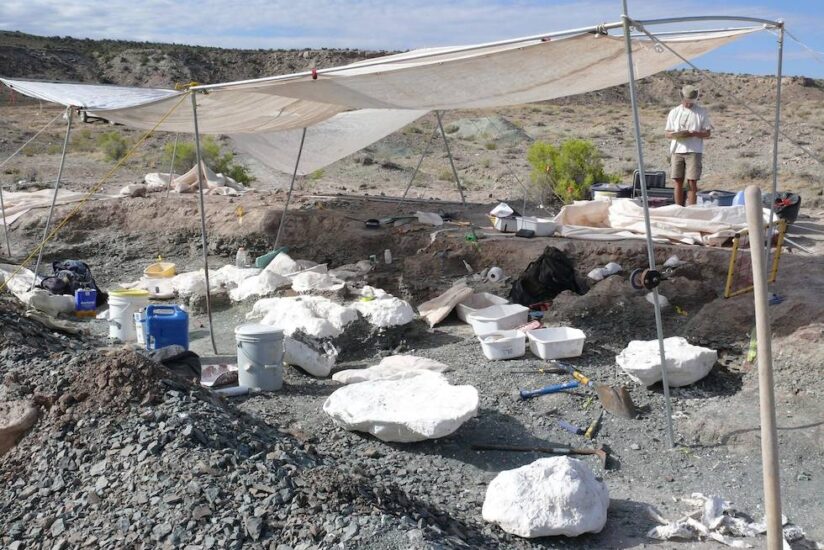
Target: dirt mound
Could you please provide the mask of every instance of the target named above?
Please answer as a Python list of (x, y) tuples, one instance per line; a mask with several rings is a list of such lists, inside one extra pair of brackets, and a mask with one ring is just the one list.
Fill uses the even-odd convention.
[(186, 383), (163, 366), (148, 359), (132, 351), (113, 351), (92, 358), (78, 371), (67, 391), (59, 399), (61, 405), (69, 406), (73, 401), (78, 403), (76, 412), (104, 409), (112, 414), (130, 407), (136, 404), (141, 405), (151, 404), (158, 401), (162, 392), (170, 386), (180, 387)]

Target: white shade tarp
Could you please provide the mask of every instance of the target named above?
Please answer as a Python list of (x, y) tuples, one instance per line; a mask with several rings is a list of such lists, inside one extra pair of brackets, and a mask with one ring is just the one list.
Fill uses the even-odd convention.
[[(298, 175), (306, 175), (360, 150), (416, 120), (428, 111), (410, 110), (384, 110), (362, 109), (342, 113), (307, 129), (306, 137), (297, 171)], [(296, 129), (282, 132), (231, 135), (236, 146), (270, 168), (289, 173), (295, 169), (295, 160), (300, 144), (302, 130)]]
[(23, 95), (67, 106), (82, 108), (91, 111), (135, 107), (139, 105), (178, 95), (182, 93), (174, 90), (106, 85), (87, 84), (46, 81), (34, 81), (0, 78), (0, 82)]
[[(431, 110), (490, 108), (559, 98), (611, 87), (628, 81), (624, 38), (596, 33), (582, 33), (562, 38), (526, 39), (500, 44), (426, 49), (373, 59), (321, 71), (197, 87), (198, 124), (201, 134), (230, 134), (240, 146), (269, 167), (291, 173), (302, 128), (309, 128), (298, 173), (305, 174), (336, 161), (397, 130)], [(114, 122), (149, 130), (166, 117), (156, 130), (193, 133), (192, 112), (188, 105), (181, 105), (179, 91), (2, 79), (3, 83), (27, 95), (66, 105), (78, 106)], [(763, 27), (668, 36), (662, 40), (683, 58), (692, 59)], [(637, 79), (677, 66), (682, 60), (667, 49), (643, 37), (631, 41)]]
[[(303, 74), (210, 86), (207, 95), (198, 97), (198, 119), (201, 132), (234, 134), (276, 131), (309, 127), (348, 109), (398, 109), (437, 110), (499, 107), (559, 98), (606, 88), (627, 82), (625, 45), (622, 37), (585, 33), (556, 40), (532, 40), (509, 45), (470, 49), (453, 48), (432, 50), (428, 56), (417, 52), (390, 56), (382, 63), (372, 60), (325, 71), (316, 78)], [(760, 28), (668, 37), (663, 41), (685, 59), (693, 59)], [(646, 39), (633, 39), (633, 58), (638, 79), (676, 66), (683, 61), (670, 51)], [(150, 128), (173, 107), (176, 99), (170, 98), (149, 104), (101, 112), (101, 116), (130, 126)], [(192, 132), (191, 112), (178, 108), (158, 129), (185, 132)]]

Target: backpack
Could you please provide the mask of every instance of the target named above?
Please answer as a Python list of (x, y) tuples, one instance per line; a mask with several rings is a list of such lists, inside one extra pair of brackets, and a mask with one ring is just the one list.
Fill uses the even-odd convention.
[(78, 260), (65, 260), (63, 261), (57, 261), (52, 263), (53, 275), (45, 278), (40, 282), (39, 286), (53, 294), (58, 295), (74, 295), (76, 290), (83, 289), (94, 289), (97, 294), (96, 305), (99, 307), (107, 302), (108, 295), (99, 289), (95, 282), (90, 269), (86, 263)]
[(557, 248), (548, 246), (539, 258), (530, 263), (521, 275), (513, 282), (509, 297), (511, 302), (527, 306), (550, 300), (565, 290), (570, 290), (578, 294), (584, 294), (588, 290), (584, 283), (578, 281), (573, 265), (567, 256)]

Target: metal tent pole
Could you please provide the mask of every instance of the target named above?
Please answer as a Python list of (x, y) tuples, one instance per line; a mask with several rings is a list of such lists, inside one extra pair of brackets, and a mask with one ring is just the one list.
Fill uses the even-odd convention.
[(171, 189), (174, 171), (175, 162), (177, 145), (178, 145), (179, 133), (176, 133), (175, 138), (172, 156), (171, 159), (171, 165), (169, 175), (169, 180), (167, 188), (166, 197), (168, 198)]
[(783, 57), (784, 28), (783, 22), (779, 28), (778, 45), (778, 56), (776, 78), (776, 95), (775, 118), (775, 125), (773, 135), (772, 176), (772, 198), (770, 207), (769, 226), (767, 234), (768, 238), (765, 246), (767, 262), (769, 266), (771, 259), (771, 247), (774, 228), (775, 202), (778, 186), (778, 156), (780, 117), (781, 88)]
[(397, 208), (399, 211), (403, 204), (412, 186), (414, 179), (416, 176), (424, 159), (428, 153), (431, 145), (438, 132), (438, 127), (432, 133), (426, 144), (425, 148), (420, 157), (401, 199), (398, 203)]
[(12, 254), (10, 246), (9, 235), (9, 228), (6, 221), (5, 210), (3, 195), (2, 187), (2, 183), (0, 183), (0, 213), (2, 213), (2, 220), (4, 228), (4, 235), (9, 257), (10, 259)]
[(204, 189), (205, 179), (203, 171), (197, 115), (196, 93), (190, 92), (191, 98), (193, 117), (194, 134), (195, 138), (198, 185), (199, 208), (201, 225), (201, 229), (206, 295), (206, 303), (210, 338), (213, 350), (216, 355), (218, 354), (214, 333), (211, 300), (208, 258), (208, 244), (206, 222), (205, 218)]
[(440, 111), (435, 111), (437, 118), (439, 128), (443, 137), (447, 153), (453, 173), (461, 198), (463, 208), (466, 208), (466, 203), (463, 190), (460, 181), (449, 146), (447, 137), (442, 125), (442, 123)]
[(67, 107), (67, 125), (62, 152), (57, 177), (55, 183), (53, 196), (43, 235), (42, 241), (39, 248), (37, 260), (35, 266), (33, 279), (31, 288), (34, 289), (37, 281), (37, 275), (42, 259), (44, 249), (55, 207), (60, 183), (62, 177), (70, 134), (72, 124), (73, 112), (71, 107)]
[(749, 232), (751, 240), (751, 257), (753, 273), (753, 287), (756, 324), (761, 432), (762, 466), (765, 518), (767, 529), (768, 550), (781, 550), (784, 545), (781, 511), (780, 480), (772, 358), (770, 319), (767, 292), (767, 265), (763, 249), (757, 239), (764, 237), (763, 214), (760, 189), (755, 185), (747, 187), (745, 194), (745, 202)]
[(297, 175), (298, 168), (305, 140), (306, 132), (305, 126), (302, 131), (298, 154), (297, 155), (295, 166), (292, 176), (286, 200), (276, 236), (274, 247), (276, 249), (278, 246), (283, 229), (285, 225), (286, 217)]
[[(632, 44), (630, 36), (630, 21), (627, 8), (627, 0), (623, 0), (623, 23), (628, 65), (628, 78), (635, 136), (636, 150), (644, 208), (644, 216), (649, 268), (653, 271), (656, 266), (651, 228), (647, 188), (644, 165), (639, 116), (636, 95), (634, 70), (632, 58)], [(659, 293), (657, 287), (653, 289), (655, 317), (662, 376), (662, 381), (665, 404), (666, 421), (668, 442), (671, 448), (675, 446), (672, 423), (670, 396), (667, 373), (661, 310)]]

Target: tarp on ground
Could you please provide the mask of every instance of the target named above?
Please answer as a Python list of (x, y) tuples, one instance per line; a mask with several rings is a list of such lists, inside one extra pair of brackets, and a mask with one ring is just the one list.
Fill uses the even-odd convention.
[[(675, 205), (649, 209), (653, 240), (660, 242), (719, 246), (748, 226), (744, 206), (717, 207), (701, 206), (684, 207)], [(631, 199), (616, 199), (612, 200), (579, 201), (563, 207), (553, 221), (560, 224), (557, 234), (565, 238), (595, 240), (645, 239), (644, 208)], [(764, 213), (765, 224), (769, 222), (769, 208)]]
[[(46, 208), (50, 206), (55, 192), (51, 189), (41, 189), (41, 190), (29, 192), (22, 191), (18, 192), (4, 191), (3, 195), (5, 210), (5, 218), (6, 224), (10, 226), (16, 221), (35, 208)], [(70, 191), (65, 189), (60, 189), (57, 196), (56, 205), (66, 204), (81, 201), (86, 197), (87, 193)], [(96, 194), (91, 198), (98, 199), (115, 198), (109, 195)], [(0, 226), (3, 226), (3, 220), (0, 216)]]

